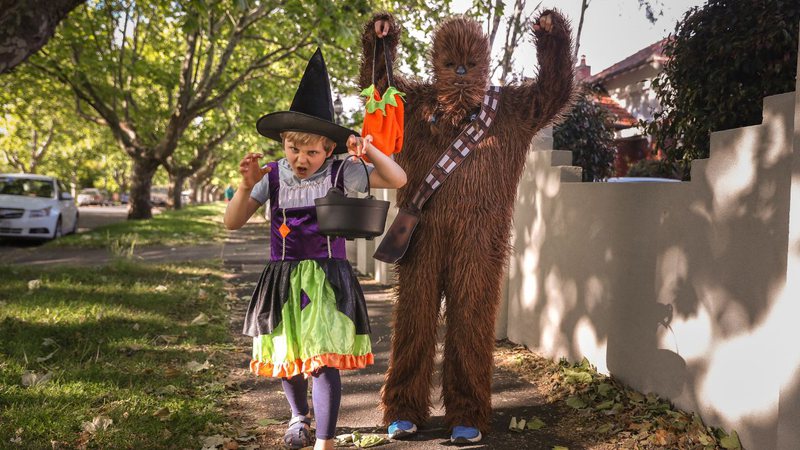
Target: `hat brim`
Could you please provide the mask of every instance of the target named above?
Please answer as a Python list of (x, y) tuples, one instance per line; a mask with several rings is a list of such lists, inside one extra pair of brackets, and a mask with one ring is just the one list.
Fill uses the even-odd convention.
[(265, 137), (281, 142), (280, 133), (287, 131), (296, 131), (316, 134), (327, 137), (334, 141), (336, 145), (334, 153), (347, 153), (346, 142), (350, 135), (359, 135), (359, 133), (335, 123), (299, 112), (291, 111), (281, 111), (268, 114), (260, 118), (257, 122), (256, 127), (258, 132)]

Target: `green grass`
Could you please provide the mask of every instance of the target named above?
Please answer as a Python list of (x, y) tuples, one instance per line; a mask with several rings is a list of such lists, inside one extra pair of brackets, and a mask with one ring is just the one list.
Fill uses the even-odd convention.
[(100, 227), (88, 232), (64, 237), (48, 243), (47, 247), (70, 247), (89, 248), (106, 247), (123, 251), (140, 246), (153, 245), (179, 246), (204, 244), (218, 242), (224, 239), (225, 233), (222, 221), (226, 203), (216, 202), (202, 205), (189, 205), (182, 209), (165, 211), (148, 220), (130, 220)]
[[(225, 354), (233, 348), (228, 332), (222, 273), (210, 264), (153, 265), (135, 264), (122, 261), (109, 266), (89, 268), (34, 269), (11, 266), (0, 267), (0, 448), (110, 448), (119, 449), (200, 448), (199, 436), (212, 434), (226, 421), (217, 402), (225, 396)], [(91, 433), (84, 432), (84, 423), (103, 416), (114, 421), (106, 429)], [(22, 381), (26, 372), (51, 375), (49, 381), (41, 385), (25, 388)], [(191, 360), (202, 364), (208, 361), (213, 365), (212, 369), (195, 372), (186, 366)], [(189, 324), (200, 313), (206, 314), (211, 321), (203, 326)], [(40, 279), (40, 288), (29, 289), (29, 280)]]

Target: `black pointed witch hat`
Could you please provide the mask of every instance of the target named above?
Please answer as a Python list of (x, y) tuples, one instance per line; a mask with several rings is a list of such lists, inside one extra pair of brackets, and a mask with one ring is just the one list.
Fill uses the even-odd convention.
[(274, 140), (281, 141), (280, 133), (286, 131), (298, 131), (316, 134), (330, 138), (337, 144), (333, 153), (346, 153), (346, 142), (349, 136), (358, 133), (334, 123), (334, 112), (328, 72), (319, 47), (309, 61), (296, 92), (289, 111), (274, 112), (261, 117), (257, 122), (256, 127), (260, 134)]

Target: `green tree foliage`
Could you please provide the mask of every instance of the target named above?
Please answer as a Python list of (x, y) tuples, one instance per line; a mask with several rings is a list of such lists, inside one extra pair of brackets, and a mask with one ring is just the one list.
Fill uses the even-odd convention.
[(761, 123), (762, 97), (794, 90), (798, 42), (798, 24), (800, 20), (800, 2), (777, 0), (709, 0), (704, 6), (691, 9), (678, 24), (664, 51), (670, 59), (661, 75), (652, 84), (663, 110), (655, 115), (655, 120), (645, 128), (668, 159), (683, 167), (684, 177), (688, 176), (688, 167), (691, 160), (709, 157), (709, 132)]
[[(0, 172), (15, 172), (36, 173), (55, 176), (76, 188), (90, 186), (102, 178), (113, 159), (119, 160), (122, 154), (102, 128), (78, 118), (73, 112), (74, 102), (70, 90), (56, 82), (45, 77), (24, 64), (0, 79), (0, 104), (2, 108), (0, 115)], [(109, 188), (116, 188), (112, 179)]]
[[(335, 86), (351, 86), (358, 71), (359, 38), (362, 25), (375, 9), (401, 10), (410, 20), (403, 24), (416, 29), (432, 28), (437, 17), (447, 11), (420, 1), (400, 2), (356, 0), (345, 3), (328, 0), (241, 0), (236, 2), (148, 0), (137, 1), (91, 0), (71, 13), (44, 51), (30, 59), (31, 65), (72, 89), (80, 117), (104, 127), (131, 160), (131, 218), (150, 218), (149, 189), (159, 167), (165, 167), (172, 178), (179, 181), (206, 166), (223, 143), (238, 136), (254, 135), (254, 122), (262, 113), (287, 108), (305, 63), (318, 45), (323, 47)], [(220, 159), (234, 166), (243, 152), (257, 150), (248, 146)], [(412, 43), (404, 48), (412, 57), (425, 49)]]
[(589, 89), (585, 88), (578, 98), (573, 108), (562, 123), (553, 129), (554, 148), (571, 150), (573, 154), (573, 164), (583, 169), (583, 181), (599, 181), (607, 178), (613, 174), (614, 151), (613, 134), (611, 126), (611, 120), (607, 112), (599, 105), (592, 101), (595, 94)]

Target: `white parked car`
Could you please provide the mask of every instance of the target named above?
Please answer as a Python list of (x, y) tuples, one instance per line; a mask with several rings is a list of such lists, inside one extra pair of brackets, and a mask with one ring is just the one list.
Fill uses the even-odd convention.
[(152, 205), (157, 206), (167, 206), (169, 198), (168, 193), (168, 187), (162, 186), (152, 186), (150, 194), (150, 201)]
[(48, 239), (54, 239), (64, 234), (73, 233), (77, 230), (78, 218), (78, 209), (71, 194), (61, 182), (53, 177), (29, 174), (0, 174), (0, 237), (18, 237)]
[(77, 196), (77, 200), (78, 206), (91, 205), (98, 205), (103, 206), (107, 201), (107, 196), (101, 190), (94, 188), (85, 188), (80, 191)]

